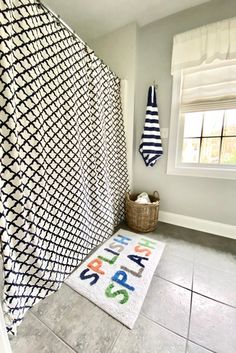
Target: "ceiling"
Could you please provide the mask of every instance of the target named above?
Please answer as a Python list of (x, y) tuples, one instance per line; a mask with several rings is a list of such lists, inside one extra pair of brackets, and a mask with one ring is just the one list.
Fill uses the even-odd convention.
[(43, 2), (57, 14), (70, 26), (79, 34), (82, 39), (89, 42), (129, 23), (136, 22), (139, 26), (143, 26), (154, 21), (165, 17), (191, 7), (210, 1), (211, 0), (43, 0)]

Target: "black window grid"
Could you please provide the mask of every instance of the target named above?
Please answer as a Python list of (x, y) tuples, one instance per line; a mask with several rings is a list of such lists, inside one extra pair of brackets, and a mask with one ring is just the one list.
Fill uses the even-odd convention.
[(221, 134), (219, 135), (211, 135), (205, 136), (203, 135), (204, 121), (205, 117), (205, 113), (203, 113), (203, 115), (201, 127), (201, 134), (200, 136), (192, 137), (185, 137), (185, 135), (183, 140), (192, 139), (200, 139), (199, 153), (198, 158), (198, 162), (196, 163), (200, 163), (201, 152), (202, 146), (202, 141), (203, 139), (220, 138), (220, 144), (219, 153), (218, 164), (220, 164), (222, 148), (223, 137), (224, 138), (236, 137), (236, 134), (230, 135), (225, 135), (224, 133), (225, 115), (225, 110), (224, 112), (222, 122), (221, 130)]

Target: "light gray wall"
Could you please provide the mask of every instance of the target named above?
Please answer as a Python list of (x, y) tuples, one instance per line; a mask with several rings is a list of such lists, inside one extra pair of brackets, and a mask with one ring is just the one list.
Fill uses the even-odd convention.
[(169, 127), (170, 118), (171, 100), (172, 78), (170, 74), (172, 47), (172, 41), (175, 34), (226, 18), (236, 16), (236, 0), (214, 0), (209, 3), (190, 9), (158, 21), (139, 29), (137, 46), (138, 46), (137, 52), (136, 75), (137, 79), (135, 93), (135, 125), (134, 144), (135, 148), (134, 165), (134, 187), (136, 191), (144, 191), (151, 192), (157, 189), (160, 193), (161, 199), (161, 210), (185, 215), (229, 224), (236, 225), (236, 181), (230, 180), (175, 176), (166, 175), (167, 164), (168, 140), (163, 140), (164, 153), (164, 157), (158, 161), (155, 167), (149, 168), (145, 167), (144, 163), (138, 151), (138, 147), (143, 127), (145, 112), (147, 89), (154, 79), (158, 82), (158, 95), (161, 127)]
[(125, 90), (122, 95), (123, 100), (125, 129), (126, 133), (128, 168), (130, 179), (130, 184), (132, 188), (133, 176), (133, 146), (134, 104), (135, 87), (136, 59), (136, 55), (137, 51), (136, 44), (137, 27), (136, 24), (132, 23), (100, 38), (91, 43), (91, 46), (99, 58), (102, 58), (105, 63), (122, 79), (126, 80)]

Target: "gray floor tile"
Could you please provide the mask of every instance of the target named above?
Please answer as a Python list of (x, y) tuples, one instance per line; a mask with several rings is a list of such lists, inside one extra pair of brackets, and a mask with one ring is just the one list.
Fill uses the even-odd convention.
[(236, 323), (236, 309), (214, 301), (210, 299), (201, 296), (197, 294), (193, 294), (192, 310), (190, 326), (190, 334), (189, 339), (209, 349), (218, 353), (236, 353), (236, 337), (235, 333)]
[[(216, 269), (227, 272), (236, 273), (236, 254), (215, 249), (212, 249), (208, 247), (202, 246), (196, 246), (195, 253), (195, 263), (198, 263), (209, 266)], [(227, 239), (224, 240), (227, 242)]]
[(73, 330), (73, 326), (76, 321), (83, 321), (90, 311), (92, 311), (95, 305), (80, 295), (69, 287), (67, 285), (63, 284), (61, 288), (58, 291), (46, 298), (31, 309), (34, 314), (38, 317), (55, 332), (59, 333), (66, 330), (69, 332)]
[[(175, 285), (155, 276), (142, 309), (143, 315), (139, 317), (133, 330), (129, 330), (86, 299), (65, 285), (56, 293), (39, 303), (31, 312), (47, 325), (49, 329), (29, 312), (24, 321), (19, 327), (17, 337), (12, 340), (13, 353), (72, 353), (72, 349), (67, 346), (66, 342), (78, 353), (110, 353), (113, 346), (112, 353), (184, 353), (186, 340), (159, 325), (162, 325), (177, 333), (186, 337), (188, 328), (190, 305), (190, 291)], [(181, 227), (159, 222), (157, 230), (147, 235), (166, 243), (165, 251), (157, 269), (156, 275), (190, 289), (190, 281), (193, 263), (195, 267), (194, 290), (208, 296), (235, 306), (234, 292), (236, 293), (234, 277), (236, 272), (236, 242), (232, 240)], [(236, 340), (235, 336), (236, 318), (235, 309), (194, 294), (190, 333), (190, 339), (197, 344), (189, 342), (187, 353), (236, 353)], [(56, 333), (58, 338), (49, 330), (51, 329)]]
[(150, 232), (152, 233), (147, 233), (147, 236), (154, 239), (158, 241), (166, 241), (164, 242), (168, 241), (167, 237), (166, 236), (161, 234), (157, 232)]
[(13, 353), (68, 353), (73, 353), (74, 351), (60, 340), (57, 336), (53, 333), (44, 325), (32, 314), (28, 312), (18, 330), (18, 335), (10, 340), (11, 345)]
[(194, 273), (194, 278), (193, 289), (194, 291), (214, 299), (222, 302), (236, 307), (236, 286), (235, 273), (221, 271), (221, 270), (212, 268), (204, 265), (199, 264), (195, 264)]
[[(180, 239), (174, 239), (176, 238), (172, 239), (168, 239), (165, 250), (165, 254), (167, 255), (167, 254), (171, 256), (177, 256), (182, 258), (193, 262), (194, 260), (194, 244), (193, 246), (190, 242), (184, 241)], [(164, 239), (163, 239), (164, 241), (166, 240)]]
[(191, 292), (174, 284), (168, 282), (158, 277), (154, 277), (150, 287), (142, 309), (143, 314), (147, 317), (165, 327), (185, 337), (187, 337), (190, 310), (190, 306)]
[(113, 348), (112, 353), (178, 353), (184, 353), (185, 349), (186, 341), (182, 338), (141, 316), (140, 316), (136, 323), (134, 328), (130, 330), (124, 327)]
[(196, 243), (196, 245), (199, 245), (209, 249), (214, 249), (222, 252), (236, 254), (236, 243), (234, 239), (227, 238), (220, 236), (203, 232), (196, 231), (195, 237)]
[(73, 328), (70, 333), (63, 331), (60, 332), (60, 337), (69, 342), (72, 347), (79, 353), (105, 353), (109, 352), (112, 346), (116, 339), (119, 335), (123, 326), (117, 321), (97, 307), (95, 307), (82, 321), (78, 317), (76, 322), (73, 322)]
[(156, 232), (167, 237), (169, 239), (174, 239), (184, 241), (196, 247), (200, 246), (209, 249), (209, 250), (214, 249), (222, 252), (236, 254), (236, 243), (234, 239), (231, 239), (204, 232), (199, 231), (178, 226), (177, 226), (162, 222), (159, 222)]
[(117, 336), (120, 332), (122, 325), (86, 299), (64, 284), (61, 289), (56, 293), (52, 295), (45, 300), (41, 302), (33, 308), (33, 312), (55, 332), (55, 333), (72, 347), (79, 353), (90, 353), (94, 352), (99, 353), (108, 353)]
[(193, 264), (192, 262), (177, 256), (171, 255), (166, 254), (168, 253), (164, 253), (161, 259), (155, 272), (155, 274), (159, 276), (172, 282), (187, 288), (191, 289), (192, 285), (193, 268)]
[(212, 352), (208, 350), (191, 342), (188, 342), (187, 351), (187, 353), (210, 353)]

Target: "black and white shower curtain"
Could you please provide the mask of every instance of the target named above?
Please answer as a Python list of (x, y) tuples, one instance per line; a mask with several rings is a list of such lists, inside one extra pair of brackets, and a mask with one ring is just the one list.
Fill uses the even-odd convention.
[(1, 11), (0, 76), (1, 132), (1, 242), (4, 266), (4, 308), (6, 324), (9, 331), (14, 334), (26, 311), (41, 299), (57, 290), (65, 279), (80, 263), (93, 248), (112, 234), (115, 226), (124, 218), (124, 195), (128, 187), (125, 140), (122, 117), (120, 95), (120, 80), (95, 55), (84, 43), (76, 38), (46, 9), (33, 0), (0, 0)]

